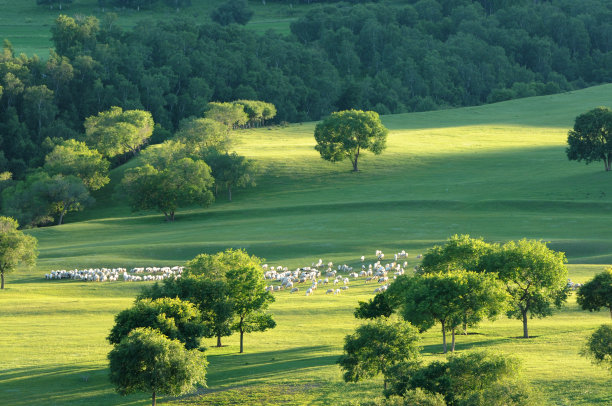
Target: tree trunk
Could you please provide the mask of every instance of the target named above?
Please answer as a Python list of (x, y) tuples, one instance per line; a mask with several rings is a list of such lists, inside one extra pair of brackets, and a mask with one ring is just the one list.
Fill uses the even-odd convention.
[(522, 311), (523, 327), (523, 338), (529, 338), (528, 332), (528, 328), (527, 321), (528, 321), (527, 316), (527, 311), (525, 310), (526, 311)]
[(154, 390), (152, 393), (152, 406), (156, 406), (156, 394)]
[(5, 279), (4, 272), (0, 272), (1, 283), (0, 288), (0, 289), (4, 289), (5, 285)]
[(221, 335), (217, 335), (217, 345), (215, 346), (219, 347), (222, 347), (221, 339)]
[(355, 157), (352, 163), (353, 163), (353, 172), (357, 172), (358, 170), (358, 159), (360, 151), (359, 146), (355, 155)]
[(175, 213), (176, 212), (172, 211), (170, 213), (170, 221), (173, 222), (174, 222), (175, 218)]
[[(610, 316), (612, 319), (612, 306), (610, 309)], [(2, 286), (4, 286), (4, 279), (3, 279), (2, 280)], [(3, 277), (2, 275), (2, 279)]]
[(440, 324), (442, 325), (443, 341), (443, 353), (446, 354), (447, 352), (446, 336), (445, 331), (445, 323), (443, 322)]
[(58, 225), (61, 225), (63, 221), (63, 218), (65, 214), (65, 210), (60, 212), (60, 216), (58, 221)]
[(384, 386), (384, 390), (386, 393), (387, 389), (387, 379), (385, 375), (383, 382)]
[(163, 213), (165, 217), (165, 221), (169, 221), (169, 217), (167, 213), (167, 212), (164, 211)]
[(452, 333), (452, 341), (451, 348), (451, 352), (454, 353), (455, 347), (455, 331), (453, 328), (451, 335)]
[(240, 332), (240, 351), (238, 352), (243, 353), (243, 342), (244, 330), (241, 329)]
[(228, 185), (228, 198), (231, 203), (232, 200), (232, 194), (231, 185)]

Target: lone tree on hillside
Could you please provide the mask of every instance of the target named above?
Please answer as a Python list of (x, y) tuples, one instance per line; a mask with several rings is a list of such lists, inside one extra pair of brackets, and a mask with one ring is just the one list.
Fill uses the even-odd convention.
[(18, 222), (11, 218), (2, 216), (0, 219), (0, 274), (1, 282), (0, 289), (4, 289), (5, 281), (5, 274), (14, 270), (18, 264), (22, 263), (34, 265), (38, 254), (36, 238), (24, 234), (18, 230)]
[(156, 406), (156, 395), (163, 394), (176, 396), (189, 392), (195, 384), (205, 385), (205, 374), (207, 363), (204, 354), (197, 350), (187, 350), (180, 341), (169, 339), (158, 331), (148, 328), (135, 328), (107, 355), (110, 362), (110, 380), (120, 394), (125, 395), (139, 391), (152, 393), (152, 405)]
[(358, 159), (362, 150), (368, 150), (378, 155), (385, 149), (388, 130), (382, 125), (378, 113), (373, 111), (347, 110), (333, 113), (316, 126), (314, 135), (317, 143), (315, 147), (323, 159), (333, 162), (341, 161), (348, 157), (351, 161), (354, 172), (358, 171)]
[(565, 150), (569, 160), (585, 161), (586, 164), (595, 161), (603, 160), (606, 172), (612, 170), (612, 110), (606, 107), (598, 107), (576, 117), (574, 127), (568, 134), (568, 148)]
[(536, 316), (542, 318), (552, 314), (553, 306), (559, 308), (566, 301), (568, 296), (566, 258), (564, 252), (557, 252), (548, 248), (544, 242), (523, 239), (517, 242), (511, 241), (501, 246), (494, 247), (490, 252), (482, 257), (479, 267), (488, 272), (496, 272), (503, 283), (510, 297), (509, 304), (508, 317), (523, 320), (523, 338), (529, 338), (528, 329), (528, 318)]
[(603, 272), (596, 275), (593, 279), (582, 286), (577, 293), (577, 301), (583, 310), (598, 311), (603, 307), (608, 309), (612, 318), (612, 268), (608, 268)]

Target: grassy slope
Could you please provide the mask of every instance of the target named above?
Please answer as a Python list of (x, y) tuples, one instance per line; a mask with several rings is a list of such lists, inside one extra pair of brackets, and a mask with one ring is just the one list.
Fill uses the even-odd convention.
[[(129, 9), (125, 10), (107, 8), (103, 10), (98, 5), (97, 0), (74, 0), (72, 4), (63, 6), (63, 11), (56, 9), (51, 10), (45, 6), (36, 6), (36, 0), (0, 0), (0, 40), (9, 39), (13, 44), (17, 54), (24, 53), (30, 56), (36, 54), (41, 57), (46, 58), (52, 45), (50, 29), (55, 19), (59, 14), (76, 15), (94, 15), (101, 20), (106, 12), (115, 12), (118, 16), (117, 24), (124, 27), (131, 27), (139, 21), (147, 19), (164, 19), (176, 16), (185, 16), (194, 17), (205, 22), (210, 19), (210, 12), (226, 0), (192, 0), (192, 6), (178, 11), (171, 8), (162, 6), (151, 10), (138, 11)], [(306, 10), (307, 6), (297, 5), (290, 8), (284, 5), (272, 4), (263, 5), (261, 1), (250, 1), (250, 5), (255, 13), (248, 26), (258, 32), (264, 32), (270, 29), (284, 33), (289, 33), (289, 24)]]
[[(105, 189), (99, 196), (98, 208), (71, 218), (79, 222), (29, 232), (40, 240), (41, 255), (38, 272), (11, 275), (7, 290), (0, 295), (0, 320), (4, 333), (0, 337), (0, 361), (0, 397), (15, 405), (48, 404), (49, 399), (56, 404), (147, 404), (146, 396), (118, 397), (106, 381), (106, 337), (114, 314), (129, 305), (139, 287), (128, 284), (53, 283), (39, 280), (43, 270), (81, 266), (177, 264), (203, 251), (214, 252), (230, 246), (247, 248), (250, 253), (267, 258), (270, 264), (294, 266), (309, 264), (319, 258), (357, 265), (356, 258), (380, 248), (388, 253), (405, 248), (411, 255), (410, 266), (416, 264), (415, 254), (455, 233), (467, 233), (498, 241), (525, 237), (549, 240), (554, 248), (568, 252), (571, 278), (583, 282), (612, 262), (610, 177), (599, 164), (587, 166), (566, 160), (563, 149), (567, 131), (577, 114), (598, 105), (611, 105), (612, 84), (567, 94), (512, 101), (488, 106), (383, 117), (391, 131), (386, 152), (382, 156), (363, 155), (360, 173), (350, 173), (350, 163), (333, 164), (322, 161), (313, 149), (313, 123), (237, 133), (236, 150), (258, 161), (262, 172), (257, 189), (236, 192), (232, 204), (221, 198), (212, 208), (180, 210), (175, 224), (166, 224), (158, 213), (133, 215)], [(247, 337), (247, 355), (237, 355), (237, 338), (226, 339), (227, 347), (210, 349), (209, 394), (175, 400), (170, 404), (272, 404), (285, 401), (291, 404), (336, 404), (353, 399), (380, 395), (381, 380), (345, 385), (334, 361), (341, 352), (342, 338), (358, 325), (351, 313), (357, 302), (370, 296), (374, 286), (357, 283), (343, 297), (326, 297), (320, 292), (312, 298), (281, 292), (272, 308), (278, 323), (276, 330)], [(473, 336), (459, 337), (459, 349), (488, 348), (522, 358), (526, 375), (554, 405), (610, 404), (610, 374), (577, 355), (585, 336), (598, 325), (609, 320), (606, 313), (580, 313), (572, 297), (568, 306), (554, 317), (531, 322), (532, 340), (515, 339), (521, 332), (520, 322), (506, 319), (484, 323)], [(428, 360), (440, 357), (439, 332), (430, 330), (424, 337), (424, 354)]]

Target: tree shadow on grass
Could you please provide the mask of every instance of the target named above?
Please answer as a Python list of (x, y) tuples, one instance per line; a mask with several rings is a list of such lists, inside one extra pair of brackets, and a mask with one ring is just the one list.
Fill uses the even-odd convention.
[(122, 405), (135, 402), (141, 404), (140, 400), (148, 399), (146, 395), (140, 395), (130, 396), (126, 398), (116, 395), (108, 379), (108, 369), (91, 366), (48, 366), (44, 367), (28, 367), (0, 370), (0, 397), (2, 405), (21, 406), (57, 404), (76, 404), (85, 405), (89, 404)]
[[(501, 337), (472, 342), (461, 342), (461, 337), (467, 337), (461, 334), (457, 339), (455, 346), (455, 352), (471, 350), (485, 350), (491, 347), (494, 347), (507, 342), (515, 340), (517, 338), (509, 337)], [(443, 354), (443, 346), (441, 342), (438, 344), (432, 344), (423, 346), (423, 353), (428, 354)], [(447, 341), (448, 354), (450, 354), (451, 342)]]
[(313, 346), (311, 347), (300, 347), (279, 351), (272, 351), (249, 354), (247, 349), (247, 354), (235, 354), (209, 355), (209, 372), (207, 380), (210, 387), (221, 384), (226, 385), (234, 385), (243, 383), (251, 379), (274, 378), (282, 378), (285, 374), (307, 369), (334, 365), (339, 357), (337, 354), (327, 356), (325, 352), (331, 352), (333, 348), (326, 346)]

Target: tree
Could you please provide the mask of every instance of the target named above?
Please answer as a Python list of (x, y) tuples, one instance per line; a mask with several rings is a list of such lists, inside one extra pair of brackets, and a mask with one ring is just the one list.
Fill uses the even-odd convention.
[(133, 210), (158, 210), (165, 214), (166, 221), (174, 221), (175, 212), (178, 208), (196, 204), (205, 208), (212, 203), (214, 198), (210, 189), (213, 183), (213, 179), (210, 174), (210, 169), (204, 161), (187, 158), (183, 158), (162, 169), (157, 169), (149, 164), (127, 170), (118, 189), (119, 195), (127, 197), (128, 202)]
[(545, 317), (551, 315), (553, 307), (560, 308), (567, 298), (568, 294), (566, 260), (565, 253), (550, 250), (544, 242), (523, 239), (517, 242), (511, 241), (501, 246), (497, 246), (489, 253), (482, 256), (480, 267), (488, 272), (495, 272), (502, 281), (510, 297), (509, 309), (507, 313), (508, 317), (523, 320), (523, 338), (529, 338), (528, 329), (528, 317)]
[(222, 152), (226, 152), (229, 148), (231, 144), (228, 127), (221, 122), (208, 118), (192, 118), (181, 121), (179, 129), (175, 135), (175, 138), (186, 146), (190, 153), (205, 157), (209, 151), (214, 150)]
[(201, 339), (205, 334), (204, 326), (201, 322), (201, 314), (192, 303), (176, 298), (163, 297), (155, 300), (147, 299), (138, 300), (132, 307), (121, 312), (115, 316), (115, 323), (107, 340), (112, 344), (119, 344), (134, 328), (147, 327), (157, 330), (170, 339), (176, 339), (183, 343), (187, 349), (199, 349)]
[(57, 113), (57, 106), (53, 103), (54, 93), (52, 90), (48, 89), (46, 85), (27, 87), (24, 93), (24, 100), (26, 103), (26, 111), (36, 127), (38, 136), (40, 137), (43, 125), (48, 123), (54, 119)]
[(569, 131), (567, 140), (568, 146), (566, 153), (569, 160), (585, 161), (588, 165), (590, 162), (603, 160), (606, 172), (612, 170), (612, 110), (606, 107), (598, 107), (576, 117), (573, 130)]
[(36, 0), (38, 5), (48, 5), (51, 10), (55, 4), (59, 7), (59, 10), (62, 10), (62, 5), (65, 4), (71, 4), (73, 0)]
[(472, 271), (477, 270), (480, 257), (486, 253), (492, 247), (481, 238), (472, 238), (468, 235), (452, 235), (443, 246), (436, 245), (425, 254), (419, 267), (419, 273), (439, 272), (450, 271), (454, 269), (462, 269)]
[(136, 328), (109, 352), (108, 356), (110, 367), (110, 380), (120, 394), (125, 395), (139, 391), (152, 393), (152, 405), (156, 406), (156, 395), (163, 394), (176, 396), (189, 392), (195, 384), (205, 385), (205, 375), (207, 363), (204, 354), (196, 350), (187, 350), (180, 341), (169, 339), (156, 330), (148, 328)]
[(91, 116), (86, 119), (84, 124), (85, 128), (85, 142), (90, 146), (96, 149), (105, 156), (110, 158), (128, 153), (136, 154), (152, 135), (154, 124), (151, 114), (148, 112), (140, 110), (128, 110), (124, 111), (119, 107), (113, 107), (109, 110), (98, 113), (96, 116)]
[(612, 325), (607, 324), (603, 324), (591, 335), (588, 337), (587, 342), (583, 351), (583, 355), (588, 357), (596, 364), (607, 365), (612, 373)]
[(344, 371), (344, 381), (349, 382), (356, 382), (366, 378), (371, 378), (382, 373), (384, 377), (384, 389), (387, 390), (387, 376), (391, 367), (401, 362), (418, 363), (421, 348), (419, 344), (420, 338), (417, 329), (408, 323), (402, 322), (391, 323), (387, 321), (378, 320), (359, 326), (353, 334), (345, 337), (344, 353), (337, 362)]
[(382, 153), (386, 146), (387, 129), (383, 126), (377, 113), (372, 111), (347, 110), (333, 113), (316, 126), (314, 135), (317, 144), (315, 148), (320, 154), (323, 159), (333, 162), (337, 162), (349, 157), (353, 166), (353, 171), (358, 171), (358, 159), (362, 150), (368, 150), (377, 155)]
[(211, 16), (212, 20), (222, 25), (228, 25), (234, 23), (245, 25), (251, 18), (254, 12), (249, 8), (246, 0), (228, 0), (227, 2), (222, 4), (211, 12)]
[(0, 274), (1, 282), (0, 289), (4, 289), (5, 283), (5, 274), (12, 272), (19, 264), (35, 265), (38, 254), (36, 238), (25, 234), (18, 230), (19, 225), (17, 221), (12, 218), (1, 216), (0, 219)]
[(244, 106), (240, 104), (225, 102), (209, 102), (205, 113), (205, 117), (222, 123), (228, 127), (233, 128), (246, 124), (248, 117), (244, 110)]
[(581, 306), (583, 310), (594, 311), (598, 311), (602, 308), (607, 308), (612, 318), (612, 266), (603, 272), (597, 275), (590, 281), (580, 287), (577, 293), (577, 303)]
[(261, 266), (261, 259), (249, 255), (244, 250), (236, 250), (227, 252), (231, 259), (225, 276), (227, 280), (229, 296), (232, 301), (232, 307), (235, 315), (234, 330), (240, 332), (240, 353), (244, 353), (243, 339), (245, 333), (263, 331), (274, 328), (276, 324), (270, 315), (265, 312), (270, 303), (274, 302), (274, 297), (265, 288), (266, 284)]
[(108, 171), (110, 164), (98, 151), (89, 149), (85, 143), (71, 139), (69, 139), (54, 147), (54, 149), (46, 156), (44, 170), (52, 176), (60, 174), (66, 176), (71, 175), (79, 177), (90, 191), (97, 190), (109, 183)]
[(212, 153), (207, 156), (206, 161), (211, 166), (212, 175), (215, 180), (215, 195), (217, 190), (218, 186), (226, 186), (228, 193), (228, 200), (232, 201), (232, 187), (238, 187), (255, 186), (254, 173), (255, 175), (255, 166), (253, 161), (234, 152), (221, 154), (217, 153)]
[(402, 308), (402, 317), (409, 322), (423, 330), (430, 329), (437, 321), (441, 324), (443, 339), (444, 354), (447, 353), (446, 332), (450, 331), (452, 336), (451, 353), (455, 348), (455, 329), (462, 324), (475, 325), (486, 317), (492, 318), (503, 308), (506, 297), (501, 286), (494, 276), (468, 271), (457, 270), (453, 272), (425, 274), (421, 276), (415, 276), (414, 282), (407, 287)]
[(40, 185), (44, 190), (43, 192), (47, 197), (50, 207), (50, 213), (59, 215), (57, 225), (62, 225), (64, 216), (69, 212), (76, 211), (81, 211), (87, 206), (93, 204), (94, 200), (90, 195), (82, 180), (74, 176), (67, 176), (57, 175)]

